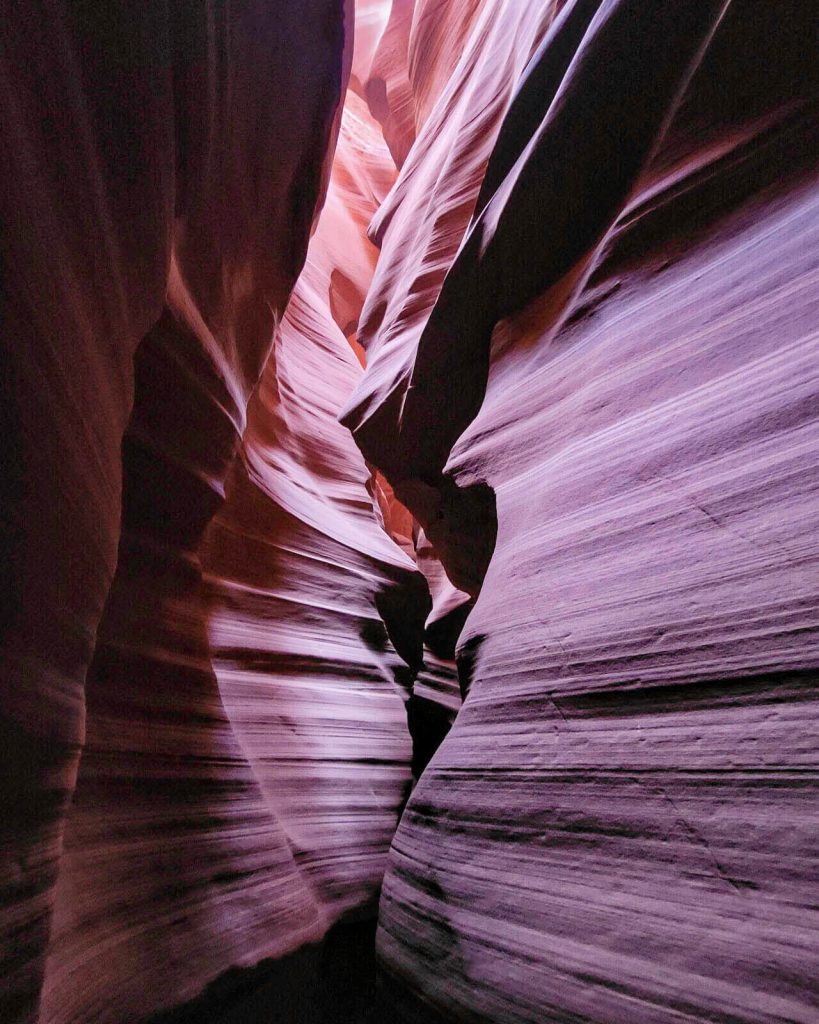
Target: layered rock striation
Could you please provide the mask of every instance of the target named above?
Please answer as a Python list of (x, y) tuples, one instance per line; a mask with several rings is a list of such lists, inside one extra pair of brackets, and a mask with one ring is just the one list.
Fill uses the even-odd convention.
[[(800, 3), (783, 16), (757, 3), (702, 4), (651, 11), (627, 1), (483, 7), (484, 18), (509, 19), (503, 38), (534, 53), (494, 123), (492, 156), (478, 119), (496, 96), (497, 61), (469, 43), (426, 125), (443, 113), (449, 93), (469, 90), (474, 120), (445, 118), (424, 145), (423, 127), (377, 224), (383, 250), (367, 307), (372, 310), (371, 368), (344, 415), (362, 446), (440, 543), (437, 548), (456, 578), (477, 549), (461, 523), (461, 492), (480, 484), (495, 496), (498, 535), (483, 538), (492, 556), (459, 642), (464, 706), (409, 801), (391, 851), (381, 908), (379, 942), (388, 1002), (401, 1020), (424, 1021), (813, 1021), (816, 1011), (817, 924), (811, 892), (815, 875), (817, 596), (817, 306), (816, 73), (808, 51), (815, 11)], [(437, 150), (476, 158), (473, 179), (441, 160)], [(449, 243), (426, 243), (443, 224), (453, 225)], [(406, 282), (432, 282), (423, 302)], [(436, 276), (414, 278), (419, 258)], [(424, 175), (435, 181), (437, 203), (430, 203)], [(540, 13), (539, 36), (522, 34)]]
[[(404, 1022), (812, 1024), (819, 1010), (816, 880), (819, 467), (819, 196), (814, 4), (729, 0), (651, 6), (631, 0), (362, 0), (350, 2), (100, 5), (56, 3), (0, 10), (0, 208), (3, 220), (0, 541), (6, 595), (0, 613), (0, 1018), (19, 1024), (265, 1019), (277, 1011), (299, 1021), (358, 1019), (370, 997), (364, 969), (376, 912), (381, 983), (376, 1019)], [(342, 996), (354, 976), (363, 996)]]
[[(344, 332), (353, 334), (375, 257), (364, 231), (391, 178), (392, 162), (367, 111), (354, 95), (347, 100), (327, 203), (251, 407), (241, 451), (229, 483), (227, 500), (210, 530), (205, 555), (212, 591), (210, 635), (220, 690), (237, 736), (286, 837), (301, 890), (313, 908), (319, 935), (338, 919), (375, 913), (386, 854), (409, 789), (411, 745), (405, 706), (420, 659), (424, 619), (430, 602), (425, 581), (408, 554), (389, 536), (374, 496), (374, 481), (351, 436), (338, 422), (338, 412), (364, 373)], [(340, 268), (346, 268), (344, 289), (333, 285)], [(353, 281), (355, 267), (363, 272), (364, 280)]]
[[(6, 587), (2, 627), (2, 975), (0, 1016), (9, 1021), (35, 1020), (45, 970), (40, 1021), (135, 1020), (192, 997), (226, 969), (283, 953), (327, 930), (294, 866), (291, 847), (231, 721), (214, 673), (208, 631), (212, 611), (199, 560), (202, 535), (223, 498), (224, 482), (245, 430), (247, 401), (268, 359), (275, 329), (304, 261), (314, 215), (323, 202), (352, 52), (352, 4), (319, 0), (306, 5), (193, 3), (173, 8), (51, 4), (46, 12), (10, 7), (2, 16), (3, 315), (3, 413), (9, 472), (3, 474), (3, 564)], [(403, 735), (389, 754), (400, 761), (408, 740)]]

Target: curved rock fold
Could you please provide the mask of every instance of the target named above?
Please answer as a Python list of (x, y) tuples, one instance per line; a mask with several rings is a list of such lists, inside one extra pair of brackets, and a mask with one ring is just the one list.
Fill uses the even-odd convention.
[(0, 5), (0, 425), (4, 449), (0, 499), (0, 1019), (15, 1024), (394, 1021), (406, 1024), (814, 1024), (819, 1015), (816, 883), (819, 518), (819, 99), (815, 4), (738, 0), (649, 5), (631, 0), (286, 0), (127, 5), (50, 1)]

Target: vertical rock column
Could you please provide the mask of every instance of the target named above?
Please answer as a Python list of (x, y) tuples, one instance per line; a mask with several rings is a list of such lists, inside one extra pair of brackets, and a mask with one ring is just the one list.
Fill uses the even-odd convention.
[(0, 6), (0, 419), (2, 466), (0, 481), (0, 1005), (3, 1021), (34, 1020), (42, 976), (65, 811), (72, 790), (84, 733), (84, 680), (116, 562), (120, 520), (121, 444), (133, 402), (133, 352), (162, 312), (174, 208), (174, 122), (171, 32), (163, 5), (118, 3), (21, 5), (4, 2)]
[[(496, 495), (497, 539), (475, 606), (461, 636), (459, 665), (469, 695), (410, 800), (390, 852), (380, 916), (379, 949), (394, 1020), (506, 1024), (570, 1020), (598, 1024), (673, 1021), (790, 1024), (815, 1020), (819, 946), (815, 904), (817, 769), (819, 383), (817, 379), (817, 97), (814, 4), (793, 4), (785, 15), (759, 2), (658, 6), (606, 1), (566, 4), (521, 80), (492, 155), (472, 222), (413, 350), (400, 350), (411, 372), (376, 373), (351, 403), (351, 421), (368, 457), (381, 466), (410, 502), (448, 514), (445, 489), (484, 484)], [(400, 214), (410, 222), (440, 220), (407, 176)], [(469, 562), (456, 525), (445, 525), (444, 563)], [(477, 61), (470, 74), (476, 99), (494, 82), (494, 69)], [(401, 251), (390, 252), (400, 281)]]
[(327, 200), (302, 273), (276, 336), (273, 352), (250, 406), (240, 457), (229, 481), (227, 501), (209, 531), (206, 558), (212, 592), (210, 629), (219, 686), (237, 736), (288, 841), (301, 883), (315, 902), (322, 931), (339, 920), (374, 915), (388, 849), (409, 788), (410, 739), (405, 708), (413, 673), (420, 663), (423, 623), (430, 602), (424, 578), (380, 523), (369, 470), (348, 431), (339, 424), (336, 415), (364, 372), (344, 332), (352, 338), (377, 253), (365, 237), (366, 225), (392, 179), (392, 162), (360, 98), (349, 92)]
[[(0, 1003), (3, 1020), (34, 1020), (46, 948), (63, 819), (83, 741), (84, 681), (116, 559), (118, 566), (89, 679), (86, 750), (68, 832), (41, 1020), (132, 1020), (191, 994), (232, 963), (255, 959), (278, 947), (277, 921), (251, 905), (260, 894), (280, 891), (290, 863), (276, 843), (258, 788), (233, 738), (209, 666), (196, 548), (202, 531), (221, 499), (222, 482), (243, 429), (245, 404), (269, 351), (273, 330), (301, 266), (315, 208), (324, 189), (343, 81), (344, 11), (337, 0), (316, 0), (295, 10), (288, 3), (145, 5), (47, 4), (43, 10), (8, 7), (0, 16), (3, 243), (3, 420), (10, 473), (3, 478), (2, 564), (10, 585), (2, 620), (3, 964)], [(315, 935), (315, 917), (307, 899), (280, 928)], [(236, 893), (236, 879), (250, 877), (257, 886), (253, 899)], [(120, 477), (125, 494), (120, 541)], [(138, 346), (134, 408), (133, 358)]]

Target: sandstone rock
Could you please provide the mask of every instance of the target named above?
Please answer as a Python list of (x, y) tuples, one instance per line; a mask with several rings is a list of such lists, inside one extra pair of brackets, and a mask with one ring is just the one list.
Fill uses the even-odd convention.
[[(44, 1019), (110, 1019), (180, 993), (145, 990), (156, 955), (145, 948), (141, 912), (129, 902), (138, 893), (156, 929), (176, 919), (175, 898), (206, 919), (211, 951), (220, 944), (210, 882), (221, 870), (246, 870), (253, 858), (281, 860), (274, 840), (230, 846), (230, 836), (259, 814), (247, 765), (240, 764), (207, 661), (194, 548), (220, 498), (221, 485), (242, 430), (246, 401), (266, 359), (274, 326), (301, 267), (315, 208), (321, 197), (345, 73), (343, 5), (337, 0), (315, 0), (298, 11), (291, 4), (239, 3), (225, 12), (213, 5), (50, 4), (47, 12), (6, 4), (0, 16), (2, 47), (2, 216), (7, 227), (3, 256), (3, 415), (10, 473), (3, 473), (3, 564), (9, 586), (2, 621), (3, 959), (0, 1016), (13, 1021), (35, 1018), (64, 819), (85, 731), (84, 680), (119, 552), (119, 564), (92, 669), (87, 715), (88, 746), (69, 832)], [(214, 967), (205, 950), (201, 969), (191, 969), (171, 927), (169, 974), (193, 984)], [(229, 787), (252, 796), (233, 824), (213, 824)], [(144, 859), (140, 842), (163, 822), (176, 828), (158, 860)], [(191, 835), (221, 847), (213, 865), (191, 853)], [(258, 949), (258, 932), (241, 937), (236, 952)], [(193, 834), (178, 821), (189, 799)], [(157, 807), (158, 779), (165, 779), (166, 807)], [(124, 476), (125, 507), (120, 541), (120, 485)], [(200, 708), (200, 732), (184, 719)]]
[[(287, 837), (303, 886), (312, 894), (323, 931), (342, 915), (375, 913), (386, 854), (409, 788), (410, 741), (405, 706), (411, 683), (409, 663), (419, 663), (424, 619), (429, 603), (426, 584), (414, 563), (388, 535), (377, 516), (370, 473), (350, 434), (338, 422), (337, 413), (363, 372), (341, 328), (353, 330), (373, 265), (364, 231), (378, 201), (361, 170), (370, 165), (376, 186), (392, 164), (376, 130), (354, 99), (346, 109), (328, 200), (258, 390), (250, 406), (241, 455), (230, 482), (227, 501), (209, 533), (206, 558), (213, 591), (210, 631), (220, 689), (238, 739)], [(353, 305), (331, 315), (334, 273), (344, 267), (351, 281), (358, 271), (360, 289), (348, 295)]]
[[(605, 2), (567, 5), (531, 65), (500, 136), (475, 217), (428, 320), (392, 354), (393, 374), (374, 379), (351, 422), (369, 455), (394, 479), (417, 477), (434, 490), (441, 470), (460, 487), (483, 482), (497, 498), (497, 540), (479, 596), (459, 641), (464, 707), (412, 796), (391, 851), (381, 911), (379, 949), (396, 1020), (489, 1022), (812, 1021), (816, 1016), (817, 924), (811, 893), (815, 874), (817, 597), (817, 311), (816, 73), (808, 54), (812, 5), (791, 6), (785, 18), (756, 2), (656, 9)], [(399, 215), (414, 224), (445, 219), (406, 183)], [(470, 86), (478, 96), (495, 68), (476, 65)], [(389, 405), (392, 386), (405, 398)]]
[(819, 464), (817, 349), (819, 83), (815, 4), (734, 0), (648, 5), (631, 0), (359, 0), (334, 0), (126, 5), (53, 2), (0, 8), (0, 210), (3, 220), (0, 551), (8, 598), (0, 609), (0, 1019), (18, 1024), (251, 1024), (256, 1018), (352, 1024), (368, 1011), (375, 912), (382, 986), (375, 1021), (482, 1024), (813, 1024), (819, 1012), (816, 883)]

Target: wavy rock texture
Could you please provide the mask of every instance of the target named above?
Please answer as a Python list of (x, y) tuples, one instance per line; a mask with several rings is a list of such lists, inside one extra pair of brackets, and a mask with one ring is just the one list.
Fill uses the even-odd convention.
[[(467, 45), (375, 223), (382, 251), (359, 334), (372, 361), (345, 414), (364, 449), (424, 522), (458, 513), (456, 492), (482, 482), (496, 497), (497, 535), (485, 578), (460, 640), (460, 673), (468, 699), (410, 799), (392, 848), (381, 907), (379, 946), (392, 1018), (409, 1021), (805, 1022), (816, 1020), (819, 949), (815, 901), (817, 593), (817, 320), (816, 68), (810, 56), (816, 13), (808, 2), (781, 12), (751, 1), (653, 8), (622, 1), (566, 4), (550, 25), (555, 5), (483, 4), (482, 17), (504, 28), (507, 52), (534, 58), (491, 122), (498, 144), (490, 157), (481, 119), (497, 96), (497, 47)], [(457, 569), (464, 532), (441, 524), (444, 562)], [(442, 113), (457, 90), (468, 92), (472, 119)]]
[[(553, 15), (550, 5), (484, 4), (477, 13), (468, 5), (472, 33), (438, 103), (425, 122), (396, 183), (371, 225), (370, 234), (382, 250), (362, 314), (358, 339), (367, 353), (367, 375), (354, 395), (344, 418), (367, 451), (375, 451), (382, 407), (390, 405), (390, 397), (409, 376), (417, 343), (471, 217), (489, 156), (515, 84)], [(479, 67), (487, 78), (482, 94), (475, 95), (475, 72)], [(380, 466), (389, 463), (389, 453), (378, 450)], [(431, 69), (427, 77), (435, 82), (440, 77)]]
[(367, 84), (370, 78), (376, 51), (381, 42), (391, 11), (390, 0), (357, 0), (355, 12), (355, 41), (349, 85), (350, 90), (364, 100)]
[[(2, 620), (3, 794), (3, 961), (0, 1017), (12, 1021), (35, 1018), (64, 817), (86, 724), (86, 745), (66, 837), (41, 1021), (135, 1020), (158, 1005), (184, 998), (225, 967), (277, 951), (279, 923), (271, 913), (292, 867), (257, 783), (226, 719), (209, 660), (196, 544), (221, 498), (222, 483), (242, 432), (247, 399), (267, 357), (274, 325), (301, 268), (315, 209), (324, 189), (350, 47), (344, 57), (344, 9), (339, 0), (316, 0), (307, 5), (254, 3), (157, 6), (50, 4), (45, 12), (12, 8), (2, 11), (2, 204), (8, 239), (4, 253), (4, 423), (11, 473), (3, 475), (3, 555), (11, 595)], [(316, 934), (308, 912), (289, 904), (280, 930)], [(99, 638), (84, 703), (84, 681), (101, 615)], [(119, 543), (117, 575), (103, 616)], [(120, 478), (124, 491), (120, 541)]]
[(737, 0), (648, 5), (632, 0), (359, 0), (354, 53), (352, 0), (121, 5), (50, 0), (43, 6), (0, 3), (0, 214), (3, 220), (0, 565), (9, 595), (0, 612), (0, 1020), (23, 1024), (213, 1021), (284, 1013), (289, 991), (312, 1021), (361, 1015), (369, 998), (334, 998), (365, 954), (380, 889), (381, 1020), (502, 1024), (813, 1024), (819, 1014), (816, 884), (819, 468), (819, 190), (815, 4)]
[[(413, 463), (435, 442), (437, 430), (425, 438), (413, 435), (414, 455), (395, 444), (396, 419), (411, 372), (415, 349), (473, 211), (491, 149), (516, 82), (554, 16), (552, 5), (465, 4), (462, 25), (450, 34), (454, 43), (465, 38), (455, 69), (421, 128), (394, 189), (380, 208), (369, 230), (382, 251), (362, 314), (358, 338), (367, 353), (367, 374), (341, 416), (353, 431), (366, 456), (386, 471), (399, 499), (411, 506), (434, 546), (445, 556), (451, 576), (462, 590), (474, 594), (485, 569), (494, 518), (491, 502), (484, 494), (430, 490)], [(430, 97), (453, 62), (453, 51), (432, 44), (412, 56), (421, 97)], [(416, 10), (420, 26), (430, 34), (435, 20), (426, 4)], [(480, 68), (482, 88), (477, 92), (476, 71)], [(474, 546), (464, 540), (477, 534)]]
[(423, 665), (414, 681), (408, 707), (408, 719), (413, 742), (413, 777), (418, 779), (451, 727), (461, 705), (461, 696), (455, 659), (456, 644), (467, 616), (474, 602), (470, 595), (459, 590), (451, 583), (436, 552), (421, 529), (415, 528), (414, 557), (427, 582), (432, 602), (432, 607), (424, 625)]
[[(349, 433), (337, 422), (338, 411), (363, 374), (341, 327), (353, 331), (376, 255), (365, 236), (366, 225), (382, 196), (392, 165), (377, 128), (355, 96), (346, 107), (327, 203), (258, 390), (250, 406), (240, 459), (230, 482), (227, 501), (209, 533), (206, 561), (212, 577), (213, 603), (210, 629), (220, 689), (237, 736), (288, 841), (301, 890), (310, 896), (321, 933), (342, 915), (374, 913), (388, 848), (409, 788), (410, 739), (405, 706), (412, 677), (407, 663), (419, 664), (424, 618), (429, 602), (425, 581), (412, 561), (386, 533), (376, 509), (370, 472)], [(346, 304), (332, 316), (333, 280), (339, 266), (347, 268)], [(362, 275), (354, 282), (350, 271), (358, 267)]]
[[(113, 4), (108, 8), (122, 35), (109, 23), (88, 27), (86, 8), (56, 6), (51, 18), (3, 4), (0, 13), (0, 217), (2, 221), (2, 471), (0, 475), (0, 542), (3, 597), (0, 614), (0, 908), (0, 1018), (11, 1021), (33, 1014), (41, 979), (64, 812), (74, 781), (83, 733), (83, 683), (116, 560), (121, 479), (120, 448), (132, 401), (132, 353), (162, 311), (173, 207), (173, 102), (168, 73), (171, 61), (170, 27), (158, 11)], [(111, 63), (79, 63), (82, 40), (92, 56), (110, 46)]]
[(388, 20), (372, 58), (363, 90), (371, 112), (381, 125), (384, 139), (397, 167), (401, 167), (415, 139), (415, 116), (413, 95), (409, 77), (409, 44), (415, 0), (392, 0)]

